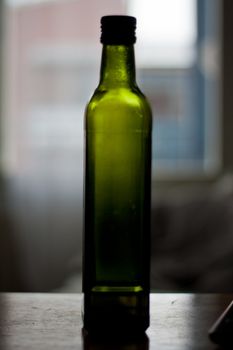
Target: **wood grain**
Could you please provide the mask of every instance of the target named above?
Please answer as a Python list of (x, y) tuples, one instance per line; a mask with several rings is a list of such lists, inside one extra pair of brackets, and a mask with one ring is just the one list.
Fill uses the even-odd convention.
[(82, 298), (81, 294), (19, 294), (2, 294), (0, 298), (0, 328), (1, 350), (24, 349), (40, 350), (45, 349), (66, 349), (85, 350), (96, 349), (152, 350), (171, 350), (217, 349), (208, 339), (208, 329), (217, 317), (233, 298), (233, 295), (209, 294), (151, 294), (151, 325), (147, 332), (147, 336), (137, 340), (133, 339), (123, 341), (118, 338), (109, 340), (103, 339), (96, 340), (82, 334), (82, 325), (81, 310)]

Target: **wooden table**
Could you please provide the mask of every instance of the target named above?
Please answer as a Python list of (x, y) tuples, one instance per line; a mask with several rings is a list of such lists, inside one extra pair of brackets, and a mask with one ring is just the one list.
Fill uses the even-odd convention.
[(147, 336), (139, 342), (132, 341), (124, 344), (116, 343), (116, 339), (104, 342), (104, 340), (97, 342), (82, 334), (81, 310), (82, 294), (1, 294), (0, 299), (0, 336), (1, 342), (0, 349), (35, 350), (43, 349), (51, 350), (67, 349), (84, 350), (97, 349), (109, 350), (113, 349), (126, 350), (159, 350), (170, 349), (174, 350), (209, 349), (216, 349), (216, 346), (209, 341), (207, 332), (215, 319), (233, 299), (233, 295), (217, 294), (151, 294), (151, 325), (147, 332)]

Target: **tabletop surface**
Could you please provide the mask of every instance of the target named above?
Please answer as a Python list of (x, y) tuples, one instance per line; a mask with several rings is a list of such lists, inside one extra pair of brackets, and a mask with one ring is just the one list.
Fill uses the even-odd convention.
[(63, 349), (88, 350), (92, 349), (147, 350), (158, 350), (170, 349), (174, 350), (205, 349), (217, 349), (208, 339), (208, 330), (215, 320), (233, 298), (233, 294), (151, 294), (150, 316), (151, 320), (147, 335), (139, 342), (135, 340), (120, 343), (113, 339), (106, 341), (104, 339), (96, 341), (83, 335), (81, 314), (82, 300), (82, 294), (46, 294), (30, 293), (26, 294), (11, 293), (0, 295), (0, 349), (25, 349), (35, 350), (40, 349)]

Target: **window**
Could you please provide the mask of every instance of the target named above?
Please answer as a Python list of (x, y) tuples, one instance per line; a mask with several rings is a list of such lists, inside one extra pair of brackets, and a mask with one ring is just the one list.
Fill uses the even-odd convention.
[(82, 126), (83, 110), (86, 102), (97, 83), (100, 60), (99, 29), (99, 18), (105, 13), (128, 13), (136, 16), (138, 21), (136, 53), (139, 85), (148, 97), (152, 105), (154, 118), (153, 141), (153, 175), (166, 174), (210, 173), (217, 170), (220, 162), (219, 155), (220, 144), (218, 123), (219, 105), (219, 74), (218, 70), (219, 30), (219, 1), (175, 0), (146, 0), (110, 1), (102, 0), (98, 2), (53, 0), (7, 0), (7, 40), (6, 77), (7, 85), (11, 87), (7, 92), (4, 127), (5, 141), (4, 163), (6, 172), (39, 171), (44, 171), (47, 165), (43, 162), (46, 158), (51, 172), (50, 158), (57, 154), (60, 164), (60, 169), (56, 169), (56, 176), (69, 168), (65, 158), (71, 160), (70, 153), (74, 154), (73, 163), (82, 157)]
[(210, 174), (217, 171), (220, 165), (219, 152), (220, 145), (219, 122), (219, 64), (217, 55), (219, 48), (219, 23), (218, 19), (219, 9), (218, 1), (177, 0), (173, 1), (147, 0), (142, 3), (138, 0), (130, 0), (129, 5), (129, 12), (135, 14), (139, 21), (137, 55), (140, 78), (140, 84), (151, 102), (154, 116), (153, 141), (153, 169), (155, 175), (172, 175), (176, 174), (186, 176), (198, 174)]

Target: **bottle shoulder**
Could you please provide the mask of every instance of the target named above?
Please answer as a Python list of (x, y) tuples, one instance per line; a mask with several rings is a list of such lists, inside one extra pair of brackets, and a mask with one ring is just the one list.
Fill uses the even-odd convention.
[(122, 87), (108, 90), (97, 88), (87, 106), (86, 111), (85, 124), (87, 129), (92, 130), (99, 130), (103, 131), (108, 130), (139, 130), (150, 131), (152, 123), (152, 115), (150, 106), (146, 98), (141, 91), (137, 87), (129, 88)]
[(86, 113), (92, 113), (107, 109), (115, 112), (120, 109), (129, 110), (133, 110), (150, 115), (152, 114), (150, 104), (145, 96), (137, 86), (131, 87), (133, 88), (120, 87), (112, 89), (97, 88), (91, 98), (86, 108)]

